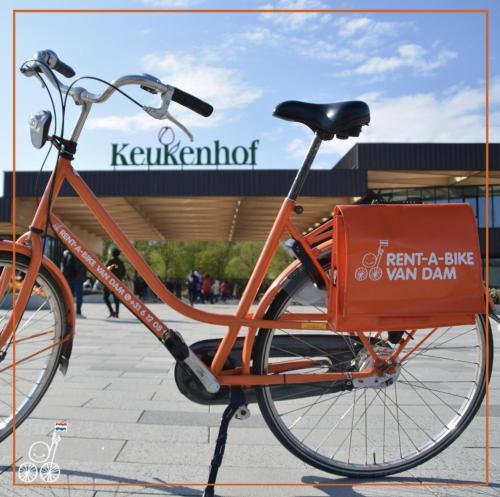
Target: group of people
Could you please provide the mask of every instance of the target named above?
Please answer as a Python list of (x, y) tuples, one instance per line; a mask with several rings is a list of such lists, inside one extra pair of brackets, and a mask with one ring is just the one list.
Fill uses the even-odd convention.
[[(62, 271), (68, 282), (76, 301), (76, 318), (85, 319), (85, 317), (82, 313), (84, 283), (86, 279), (87, 271), (85, 266), (80, 262), (78, 258), (68, 250), (64, 250), (61, 266)], [(126, 277), (126, 269), (124, 264), (120, 257), (120, 250), (113, 246), (108, 253), (108, 259), (105, 264), (108, 270), (121, 280)], [(119, 318), (119, 311), (120, 301), (114, 293), (113, 296), (113, 306), (110, 300), (111, 292), (105, 285), (103, 291), (103, 299), (108, 309), (109, 313), (108, 318)]]
[(209, 302), (213, 304), (221, 300), (224, 302), (231, 296), (232, 292), (231, 285), (225, 280), (212, 279), (209, 274), (201, 275), (197, 270), (193, 270), (188, 275), (186, 279), (186, 284), (188, 292), (188, 298), (191, 305), (198, 302), (203, 303)]
[[(188, 298), (191, 305), (198, 303), (209, 303), (213, 304), (219, 301), (226, 302), (233, 294), (237, 294), (238, 289), (225, 280), (212, 279), (209, 274), (203, 275), (194, 269), (188, 275), (185, 282), (188, 290)], [(68, 282), (76, 301), (76, 318), (85, 318), (82, 312), (84, 285), (87, 279), (87, 269), (70, 250), (65, 250), (62, 257), (61, 269)], [(105, 264), (108, 270), (120, 280), (127, 279), (127, 272), (123, 261), (120, 257), (120, 250), (113, 246), (108, 253), (108, 259)], [(103, 290), (103, 299), (109, 311), (108, 319), (113, 318), (119, 318), (120, 299), (104, 285)], [(142, 299), (146, 296), (148, 288), (143, 279), (138, 274), (134, 282), (134, 293)], [(173, 281), (168, 280), (166, 284), (167, 288), (180, 297), (181, 284), (176, 285)], [(111, 303), (111, 294), (114, 299)]]

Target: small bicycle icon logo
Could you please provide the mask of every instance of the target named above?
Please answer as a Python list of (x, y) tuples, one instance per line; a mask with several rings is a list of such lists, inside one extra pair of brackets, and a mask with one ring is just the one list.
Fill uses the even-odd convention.
[[(41, 480), (47, 483), (54, 483), (59, 479), (60, 473), (60, 468), (58, 464), (54, 462), (55, 454), (61, 439), (58, 431), (66, 431), (67, 428), (65, 423), (58, 423), (52, 435), (52, 439), (50, 445), (42, 441), (35, 442), (30, 447), (28, 454), (30, 461), (22, 463), (18, 469), (18, 476), (21, 481), (27, 483), (32, 483), (39, 475)], [(38, 469), (37, 464), (42, 464)]]
[(388, 240), (379, 240), (379, 244), (377, 254), (371, 253), (367, 253), (363, 256), (362, 261), (362, 266), (358, 267), (355, 271), (355, 279), (358, 281), (364, 281), (368, 278), (373, 281), (377, 281), (381, 279), (383, 273), (380, 267), (381, 258), (384, 253), (384, 248), (389, 245)]

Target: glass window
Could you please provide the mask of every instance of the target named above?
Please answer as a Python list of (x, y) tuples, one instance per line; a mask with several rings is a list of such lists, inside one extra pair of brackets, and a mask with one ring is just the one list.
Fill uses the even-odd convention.
[[(485, 222), (485, 187), (478, 187), (478, 209), (477, 213), (478, 217), (478, 227), (482, 228), (486, 227)], [(489, 198), (489, 214), (488, 212), (489, 221), (488, 226), (493, 227), (492, 217), (493, 205), (493, 201), (491, 195)]]
[(421, 190), (422, 194), (422, 201), (425, 203), (434, 203), (435, 201), (435, 188), (425, 188)]
[(489, 284), (490, 288), (500, 288), (500, 259), (490, 259), (489, 276)]
[(477, 187), (475, 186), (467, 186), (463, 188), (464, 194), (464, 201), (470, 204), (473, 210), (476, 217), (477, 219), (478, 213), (478, 202), (477, 195), (478, 197)]
[(436, 188), (436, 203), (448, 203), (448, 188)]
[(500, 187), (498, 186), (493, 186), (490, 191), (492, 196), (493, 210), (492, 214), (493, 216), (492, 222), (494, 227), (500, 227)]
[(448, 193), (449, 201), (450, 203), (463, 202), (464, 200), (463, 187), (450, 187)]
[(400, 190), (394, 190), (392, 200), (398, 202), (402, 201), (406, 201), (408, 198), (407, 190), (406, 189), (402, 189)]

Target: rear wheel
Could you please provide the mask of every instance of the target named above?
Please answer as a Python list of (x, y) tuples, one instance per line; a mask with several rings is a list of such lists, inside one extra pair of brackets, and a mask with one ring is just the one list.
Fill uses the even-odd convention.
[[(340, 384), (310, 383), (308, 395), (304, 395), (305, 386), (283, 385), (256, 388), (260, 410), (268, 425), (280, 442), (291, 452), (304, 461), (322, 470), (349, 477), (368, 478), (379, 477), (408, 470), (435, 456), (455, 440), (466, 428), (478, 410), (485, 394), (486, 372), (486, 328), (484, 316), (477, 316), (475, 324), (469, 325), (417, 330), (414, 337), (401, 353), (400, 359), (422, 338), (427, 337), (425, 342), (401, 364), (393, 378), (384, 387), (374, 381), (355, 384), (354, 388)], [(267, 374), (269, 365), (304, 358), (314, 358), (314, 364), (309, 369), (295, 372), (320, 372), (363, 369), (369, 362), (366, 351), (354, 337), (329, 331), (314, 333), (314, 338), (304, 338), (304, 331), (273, 329), (260, 329), (254, 347), (253, 368), (255, 374)], [(303, 305), (309, 305), (322, 312), (326, 312), (326, 292), (318, 290), (302, 270), (298, 268), (291, 291), (282, 290), (270, 306), (266, 318), (277, 319), (286, 311), (304, 312)], [(389, 340), (389, 333), (384, 333), (379, 337), (372, 336), (371, 340), (376, 342), (377, 353), (390, 352), (394, 346)], [(345, 344), (343, 355), (332, 354), (332, 343), (340, 337)], [(493, 344), (489, 325), (489, 356), (490, 374), (493, 360)], [(297, 354), (297, 343), (303, 349)], [(324, 345), (317, 345), (322, 338)]]
[[(42, 268), (38, 275), (26, 309), (17, 327), (15, 335), (15, 376), (14, 372), (14, 339), (12, 335), (0, 352), (0, 442), (13, 432), (13, 412), (16, 416), (16, 428), (24, 421), (40, 401), (50, 384), (58, 367), (63, 346), (61, 342), (66, 328), (65, 310), (63, 300), (58, 287), (48, 272)], [(0, 300), (0, 330), (3, 330), (12, 312), (12, 283)], [(16, 258), (16, 292), (17, 294), (27, 273), (29, 261), (26, 257), (18, 254)], [(3, 251), (0, 255), (0, 274), (12, 270), (12, 253)], [(15, 385), (15, 406), (13, 402), (14, 383)]]

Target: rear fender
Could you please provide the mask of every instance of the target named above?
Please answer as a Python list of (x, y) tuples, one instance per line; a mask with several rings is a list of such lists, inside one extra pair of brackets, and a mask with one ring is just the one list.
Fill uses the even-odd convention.
[[(254, 319), (265, 319), (266, 312), (273, 301), (281, 290), (291, 293), (297, 284), (301, 279), (297, 270), (301, 266), (300, 261), (294, 260), (272, 283), (260, 301), (254, 315)], [(250, 374), (250, 365), (257, 329), (255, 328), (249, 328), (248, 332), (245, 337), (242, 355), (242, 372), (245, 374)], [(332, 239), (328, 240), (316, 246), (314, 250), (318, 260), (320, 261), (331, 254), (332, 244)]]
[[(66, 279), (54, 262), (44, 256), (41, 263), (54, 280), (60, 291), (63, 298), (66, 316), (66, 330), (64, 330), (62, 352), (59, 366), (62, 373), (66, 374), (72, 350), (73, 340), (75, 332), (75, 307), (73, 301), (72, 293)], [(31, 259), (31, 248), (22, 244), (16, 243), (15, 250), (17, 254), (21, 254)], [(13, 252), (13, 243), (10, 241), (2, 240), (0, 243), (0, 252)]]

